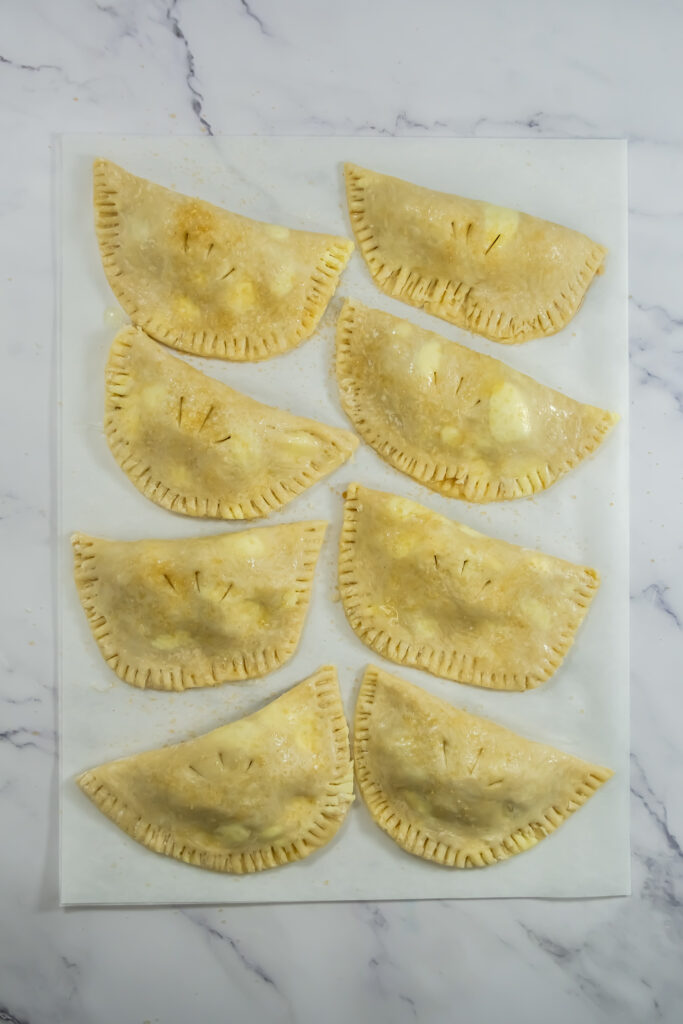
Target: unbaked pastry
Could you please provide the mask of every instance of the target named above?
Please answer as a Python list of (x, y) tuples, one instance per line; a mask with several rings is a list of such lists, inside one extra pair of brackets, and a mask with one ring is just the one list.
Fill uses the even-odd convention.
[(549, 835), (594, 794), (614, 772), (516, 734), (491, 721), (461, 711), (415, 686), (372, 666), (365, 673), (356, 707), (354, 750), (357, 777), (361, 793), (375, 822), (408, 852), (448, 867), (485, 867), (527, 850)]
[(309, 603), (314, 572), (327, 523), (309, 521), (190, 539), (123, 541), (109, 541), (78, 533), (73, 536), (76, 586), (93, 635), (105, 660), (123, 681), (138, 687), (165, 690), (180, 690), (261, 676), (279, 667), (293, 655), (299, 641)]
[(348, 736), (335, 669), (328, 665), (257, 712), (189, 741), (101, 765), (81, 775), (77, 783), (103, 813), (134, 839), (154, 851), (205, 869), (242, 874), (263, 870), (302, 859), (330, 841), (339, 828), (353, 799), (353, 778)]
[(339, 561), (339, 586), (345, 613), (354, 631), (370, 647), (391, 661), (427, 670), (437, 676), (492, 689), (525, 690), (543, 683), (556, 671), (570, 647), (600, 582), (597, 571), (484, 535), (404, 498), (353, 484), (347, 489)]
[(114, 294), (134, 322), (158, 340), (183, 351), (233, 360), (260, 360), (290, 350), (313, 333), (333, 293), (354, 245), (347, 239), (258, 222), (137, 177), (108, 161), (99, 159), (94, 163), (94, 201), (97, 233), (104, 269)]
[(376, 284), (382, 291), (465, 329), (504, 343), (521, 342), (560, 331), (575, 315), (594, 276), (602, 272), (606, 249), (579, 232), (517, 211), (425, 188), (347, 163), (346, 182), (350, 219), (360, 248)]
[(170, 510), (188, 515), (229, 519), (249, 519), (269, 515), (346, 461), (357, 447), (359, 441), (348, 431), (335, 428), (260, 403), (178, 360), (137, 328), (126, 328), (117, 335), (111, 348), (106, 374), (105, 434), (116, 460), (136, 487), (151, 500)]
[(338, 320), (336, 371), (343, 408), (362, 437), (389, 463), (428, 487), (447, 496), (477, 502), (497, 501), (525, 496), (546, 489), (598, 446), (618, 417), (599, 408), (577, 402), (502, 363), (389, 314), (348, 299)]

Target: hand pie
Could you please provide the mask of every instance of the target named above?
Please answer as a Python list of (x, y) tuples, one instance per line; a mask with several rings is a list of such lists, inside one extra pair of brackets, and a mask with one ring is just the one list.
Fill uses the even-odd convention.
[(270, 514), (347, 460), (359, 444), (353, 434), (262, 404), (209, 377), (171, 355), (137, 328), (126, 328), (117, 335), (111, 349), (106, 375), (107, 388), (105, 434), (116, 460), (135, 486), (151, 500), (170, 510), (188, 515), (231, 519), (249, 519)]
[(563, 328), (575, 315), (595, 274), (602, 272), (606, 249), (574, 230), (515, 211), (429, 189), (347, 163), (346, 182), (350, 219), (359, 245), (376, 285), (384, 292), (461, 327), (499, 342), (514, 343), (553, 334)]
[(94, 163), (94, 201), (97, 233), (104, 269), (112, 290), (134, 323), (161, 342), (186, 352), (235, 360), (260, 360), (290, 350), (313, 333), (333, 293), (354, 245), (349, 240), (258, 222), (134, 176), (111, 162), (99, 159)]
[(546, 681), (560, 667), (600, 582), (596, 571), (489, 537), (446, 518), (413, 501), (353, 484), (347, 489), (339, 561), (339, 586), (344, 609), (351, 626), (363, 642), (390, 661), (426, 670), (440, 677), (498, 690), (526, 690)]
[(386, 313), (347, 300), (338, 321), (336, 370), (343, 408), (362, 437), (390, 464), (428, 487), (447, 496), (479, 502), (503, 500), (532, 494), (548, 487), (598, 446), (618, 417), (599, 408), (581, 404), (490, 357), (478, 353)]
[(354, 751), (356, 774), (362, 795), (375, 822), (408, 852), (449, 867), (485, 867), (531, 848), (554, 831), (613, 775), (612, 771), (522, 737), (489, 720), (471, 715), (378, 668), (367, 668), (356, 705)]
[(105, 660), (122, 680), (140, 688), (179, 690), (262, 676), (288, 661), (297, 647), (309, 603), (314, 571), (327, 523), (310, 521), (191, 539), (124, 541), (108, 541), (78, 533), (73, 536), (76, 586), (92, 632)]
[(346, 721), (343, 712), (335, 669), (328, 665), (255, 713), (189, 741), (104, 764), (82, 774), (77, 782), (99, 809), (124, 831), (151, 850), (206, 869), (235, 873), (255, 872), (302, 859), (330, 841), (339, 828), (353, 799), (353, 778)]

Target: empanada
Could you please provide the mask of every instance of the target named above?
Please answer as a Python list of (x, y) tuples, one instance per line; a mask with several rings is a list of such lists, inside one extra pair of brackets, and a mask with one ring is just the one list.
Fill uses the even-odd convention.
[(187, 515), (231, 519), (248, 519), (269, 515), (347, 460), (359, 444), (353, 434), (262, 404), (209, 377), (171, 355), (137, 328), (126, 328), (113, 341), (107, 368), (105, 432), (110, 448), (122, 469), (141, 492), (164, 508)]
[(450, 520), (413, 501), (353, 484), (347, 489), (339, 561), (339, 584), (344, 610), (352, 628), (367, 645), (391, 661), (420, 668), (447, 679), (499, 690), (527, 690), (547, 680), (559, 667), (600, 583), (597, 571), (484, 535)]
[(167, 540), (109, 541), (78, 533), (73, 536), (76, 586), (91, 629), (106, 662), (124, 681), (140, 688), (179, 690), (262, 676), (288, 661), (297, 647), (307, 611), (315, 568), (327, 523), (308, 521), (200, 538)]
[(350, 219), (360, 248), (376, 284), (382, 291), (465, 329), (502, 343), (521, 342), (560, 331), (575, 315), (594, 276), (602, 272), (606, 249), (579, 232), (517, 211), (432, 190), (347, 163), (346, 182)]
[(374, 667), (367, 668), (356, 705), (354, 748), (356, 774), (362, 795), (375, 822), (408, 852), (449, 867), (484, 867), (527, 850), (552, 833), (611, 777), (614, 772), (518, 735), (493, 722), (459, 710), (418, 687)]
[(445, 495), (477, 502), (497, 501), (530, 495), (550, 486), (597, 447), (618, 417), (597, 407), (582, 404), (493, 359), (391, 315), (348, 300), (338, 320), (336, 369), (342, 405), (359, 433), (389, 463), (426, 486)]
[(104, 764), (82, 774), (77, 782), (99, 809), (134, 839), (154, 851), (205, 869), (235, 873), (251, 873), (302, 859), (330, 841), (339, 828), (353, 799), (353, 778), (346, 721), (343, 712), (335, 668), (326, 666), (257, 712), (189, 741)]
[(354, 244), (347, 239), (258, 222), (134, 176), (109, 161), (98, 159), (94, 165), (94, 201), (97, 233), (104, 269), (113, 292), (134, 323), (161, 342), (186, 352), (235, 360), (261, 360), (293, 348), (313, 333), (334, 291)]

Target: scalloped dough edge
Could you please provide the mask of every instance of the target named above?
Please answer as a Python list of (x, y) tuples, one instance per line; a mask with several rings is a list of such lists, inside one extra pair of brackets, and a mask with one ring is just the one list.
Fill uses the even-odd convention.
[(499, 672), (478, 668), (476, 658), (455, 649), (436, 648), (426, 643), (408, 643), (366, 621), (358, 611), (361, 603), (358, 592), (360, 586), (355, 569), (355, 535), (357, 531), (358, 484), (350, 484), (346, 491), (339, 557), (339, 589), (346, 617), (357, 636), (375, 652), (396, 664), (422, 669), (436, 676), (458, 682), (501, 691), (522, 691), (534, 688), (548, 680), (559, 667), (573, 643), (577, 631), (600, 584), (598, 571), (585, 569), (583, 578), (575, 591), (575, 616), (568, 622), (539, 668), (524, 674)]
[(338, 285), (339, 279), (354, 249), (352, 240), (340, 239), (326, 248), (311, 271), (307, 289), (297, 322), (292, 328), (272, 329), (269, 334), (256, 338), (239, 334), (221, 334), (215, 331), (199, 330), (190, 333), (176, 328), (172, 318), (142, 309), (126, 284), (126, 275), (118, 265), (116, 254), (119, 247), (119, 221), (115, 198), (117, 192), (108, 179), (107, 168), (109, 161), (96, 159), (93, 165), (95, 228), (105, 275), (116, 298), (134, 323), (159, 342), (186, 353), (236, 361), (261, 361), (292, 350), (313, 334)]
[(457, 847), (441, 842), (437, 842), (422, 830), (404, 820), (395, 812), (381, 787), (373, 780), (367, 765), (367, 756), (373, 705), (377, 682), (377, 669), (369, 665), (363, 679), (356, 706), (354, 725), (354, 747), (355, 771), (360, 791), (374, 821), (400, 846), (409, 853), (447, 867), (465, 868), (486, 867), (529, 849), (551, 834), (592, 796), (614, 773), (610, 769), (591, 764), (590, 770), (563, 807), (549, 806), (537, 820), (505, 837), (499, 844), (483, 845), (475, 854), (467, 853)]
[[(345, 172), (349, 217), (359, 248), (377, 286), (385, 293), (468, 331), (479, 334), (499, 343), (514, 344), (554, 334), (566, 327), (578, 311), (594, 277), (603, 273), (607, 249), (595, 243), (583, 266), (578, 270), (574, 279), (567, 282), (565, 290), (555, 297), (546, 309), (531, 320), (520, 320), (514, 313), (493, 309), (486, 310), (470, 297), (473, 287), (462, 281), (423, 276), (418, 272), (386, 260), (379, 254), (380, 246), (366, 214), (361, 168), (346, 163)], [(415, 185), (416, 190), (424, 187)]]
[(213, 660), (209, 669), (203, 672), (191, 672), (181, 666), (174, 666), (163, 669), (145, 664), (133, 664), (118, 652), (118, 644), (113, 643), (110, 622), (98, 607), (97, 596), (96, 556), (90, 550), (98, 539), (76, 531), (71, 538), (74, 555), (74, 575), (79, 596), (92, 634), (105, 661), (123, 681), (138, 688), (168, 691), (182, 691), (193, 688), (209, 687), (229, 682), (237, 682), (260, 677), (282, 666), (292, 657), (298, 646), (310, 600), (314, 573), (327, 526), (325, 521), (305, 521), (307, 527), (304, 531), (305, 559), (296, 587), (297, 601), (293, 609), (298, 615), (287, 638), (277, 646), (264, 648), (253, 654), (236, 654), (228, 661)]
[(104, 432), (111, 451), (119, 466), (136, 488), (148, 499), (169, 511), (187, 516), (235, 521), (250, 520), (269, 516), (337, 469), (353, 455), (359, 444), (350, 432), (320, 424), (327, 430), (339, 431), (339, 441), (332, 440), (319, 450), (317, 458), (302, 465), (296, 474), (284, 480), (279, 480), (264, 488), (247, 501), (230, 502), (223, 499), (185, 494), (157, 479), (153, 467), (129, 452), (129, 443), (123, 436), (119, 436), (117, 413), (125, 396), (122, 391), (124, 384), (123, 378), (129, 375), (127, 358), (132, 345), (125, 339), (128, 332), (136, 332), (140, 328), (132, 327), (119, 332), (112, 345), (107, 366)]
[(438, 462), (414, 450), (409, 452), (386, 440), (382, 434), (382, 425), (373, 419), (358, 401), (357, 388), (351, 370), (350, 351), (356, 305), (353, 300), (347, 299), (337, 322), (337, 348), (336, 371), (342, 407), (360, 436), (390, 465), (432, 490), (447, 497), (481, 503), (517, 499), (544, 491), (595, 451), (618, 420), (617, 415), (604, 410), (604, 418), (584, 441), (582, 447), (570, 453), (563, 463), (553, 466), (548, 463), (536, 467), (525, 475), (512, 478), (494, 480), (471, 473), (466, 464)]
[(248, 852), (221, 855), (204, 851), (175, 839), (169, 830), (142, 819), (103, 783), (98, 780), (96, 768), (85, 772), (76, 779), (77, 783), (98, 809), (132, 838), (152, 851), (201, 868), (218, 872), (239, 874), (252, 873), (301, 860), (329, 842), (340, 828), (353, 800), (353, 763), (350, 759), (348, 728), (342, 707), (335, 667), (325, 666), (304, 682), (314, 681), (316, 702), (321, 715), (328, 719), (335, 741), (335, 769), (326, 791), (324, 805), (316, 809), (315, 817), (304, 833), (294, 841), (284, 845), (274, 844)]

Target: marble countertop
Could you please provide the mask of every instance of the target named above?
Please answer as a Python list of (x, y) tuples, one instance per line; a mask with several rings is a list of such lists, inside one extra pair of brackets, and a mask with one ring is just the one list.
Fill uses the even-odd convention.
[[(576, 0), (567, 18), (538, 0), (467, 5), (445, 1), (316, 3), (306, 0), (110, 0), (4, 4), (0, 16), (0, 112), (5, 148), (1, 174), (3, 354), (0, 411), (3, 433), (0, 511), (2, 567), (0, 654), (0, 1021), (29, 1024), (173, 1024), (190, 1020), (244, 1022), (441, 1021), (450, 1019), (575, 1022), (679, 1021), (683, 996), (682, 829), (679, 663), (683, 605), (681, 537), (683, 374), (683, 305), (680, 289), (683, 157), (680, 105), (683, 77), (679, 52), (683, 9), (676, 4)], [(633, 894), (630, 898), (571, 902), (531, 900), (66, 911), (58, 907), (54, 579), (54, 163), (57, 134), (62, 132), (350, 134), (626, 138), (630, 140), (632, 436), (632, 824)]]

